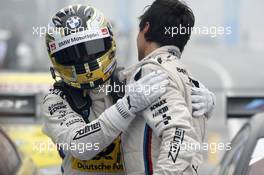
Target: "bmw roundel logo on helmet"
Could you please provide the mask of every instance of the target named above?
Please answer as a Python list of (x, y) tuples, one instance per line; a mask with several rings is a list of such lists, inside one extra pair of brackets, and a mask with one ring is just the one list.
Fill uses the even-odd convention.
[(70, 29), (75, 29), (81, 26), (82, 25), (82, 21), (81, 18), (80, 18), (77, 16), (73, 16), (69, 18), (68, 18), (66, 22), (66, 26)]

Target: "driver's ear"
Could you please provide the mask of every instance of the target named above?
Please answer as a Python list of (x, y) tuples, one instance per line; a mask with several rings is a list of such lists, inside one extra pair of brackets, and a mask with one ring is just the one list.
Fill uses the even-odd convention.
[(148, 22), (146, 22), (144, 28), (142, 32), (145, 34), (146, 33), (147, 33), (150, 27), (150, 23)]

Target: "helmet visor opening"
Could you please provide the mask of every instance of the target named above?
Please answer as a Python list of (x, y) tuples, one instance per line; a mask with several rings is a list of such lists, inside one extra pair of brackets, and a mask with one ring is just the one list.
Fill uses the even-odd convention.
[(66, 66), (70, 66), (80, 64), (88, 63), (93, 61), (101, 57), (106, 53), (108, 52), (112, 45), (112, 38), (110, 37), (106, 37), (108, 38), (104, 38), (91, 41), (84, 42), (64, 49), (53, 54), (53, 58), (54, 57), (56, 62), (62, 65)]

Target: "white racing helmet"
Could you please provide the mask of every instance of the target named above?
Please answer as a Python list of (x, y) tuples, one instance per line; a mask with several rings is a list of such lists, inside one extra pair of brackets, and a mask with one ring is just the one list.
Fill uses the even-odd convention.
[(116, 61), (115, 57), (116, 47), (111, 25), (106, 19), (104, 15), (97, 9), (88, 5), (72, 5), (62, 9), (58, 12), (53, 17), (49, 25), (50, 29), (46, 34), (46, 45), (52, 63), (54, 67), (51, 69), (53, 73), (53, 77), (59, 76), (64, 82), (73, 87), (83, 89), (90, 89), (95, 88), (107, 81), (113, 73), (116, 67)]

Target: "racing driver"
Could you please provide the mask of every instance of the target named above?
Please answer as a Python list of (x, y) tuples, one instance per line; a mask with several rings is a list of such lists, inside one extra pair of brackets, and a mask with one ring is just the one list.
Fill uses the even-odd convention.
[[(52, 19), (50, 26), (54, 29), (46, 34), (46, 43), (48, 51), (53, 67), (51, 69), (52, 75), (55, 80), (54, 87), (44, 98), (43, 107), (45, 115), (45, 121), (43, 130), (58, 146), (59, 153), (63, 160), (62, 167), (62, 173), (67, 174), (124, 174), (124, 169), (123, 156), (121, 150), (121, 137), (126, 140), (122, 145), (128, 150), (135, 152), (135, 155), (129, 154), (130, 161), (135, 167), (139, 166), (141, 171), (143, 165), (139, 165), (136, 160), (143, 158), (139, 153), (142, 151), (143, 147), (138, 149), (135, 145), (129, 144), (135, 141), (123, 138), (123, 132), (125, 137), (129, 131), (128, 128), (133, 128), (131, 135), (141, 138), (144, 133), (141, 128), (147, 125), (143, 118), (139, 114), (147, 110), (154, 101), (159, 101), (157, 97), (164, 98), (168, 84), (168, 73), (164, 73), (164, 70), (159, 70), (148, 73), (144, 76), (139, 74), (146, 73), (139, 68), (133, 75), (129, 75), (130, 81), (119, 82), (119, 77), (123, 80), (126, 78), (125, 71), (120, 71), (116, 66), (115, 52), (116, 47), (111, 25), (100, 11), (91, 6), (85, 5), (71, 5), (59, 11)], [(193, 89), (193, 116), (204, 119), (203, 115), (211, 113), (214, 105), (213, 94), (202, 86), (201, 88)], [(126, 92), (117, 93), (113, 92), (107, 93), (109, 88), (115, 84), (123, 86), (125, 82)], [(137, 127), (134, 121), (135, 121), (142, 121)], [(126, 173), (132, 172), (126, 165)], [(86, 149), (79, 149), (81, 144)], [(143, 87), (152, 87), (147, 89)], [(140, 129), (135, 131), (136, 127)], [(137, 119), (133, 120), (137, 115)]]
[[(122, 133), (122, 145), (126, 174), (149, 175), (173, 175), (198, 175), (198, 167), (203, 161), (201, 145), (204, 141), (206, 133), (206, 117), (200, 117), (194, 118), (192, 114), (192, 89), (201, 86), (200, 83), (192, 78), (190, 73), (186, 68), (181, 61), (181, 55), (191, 35), (191, 29), (194, 27), (195, 19), (193, 12), (186, 4), (179, 0), (155, 0), (152, 5), (148, 7), (144, 13), (140, 18), (139, 31), (137, 42), (139, 63), (124, 71), (123, 75), (127, 82), (132, 83), (141, 77), (158, 70), (161, 70), (167, 73), (169, 77), (169, 83), (166, 93), (145, 110), (137, 114), (141, 116), (132, 121), (126, 132)], [(164, 33), (169, 26), (175, 29), (185, 28), (187, 32), (175, 32), (174, 36)], [(197, 92), (193, 92), (195, 98)], [(140, 68), (140, 72), (136, 71)]]

